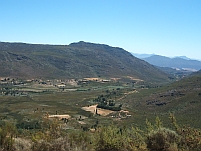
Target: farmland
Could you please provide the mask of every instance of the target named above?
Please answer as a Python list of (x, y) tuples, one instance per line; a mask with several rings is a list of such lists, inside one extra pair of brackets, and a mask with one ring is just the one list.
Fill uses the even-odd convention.
[[(1, 97), (0, 95), (1, 107), (0, 109), (1, 113), (1, 119), (4, 120), (12, 121), (20, 126), (21, 125), (28, 128), (33, 128), (35, 124), (41, 121), (45, 116), (50, 115), (70, 115), (72, 120), (77, 119), (82, 120), (89, 125), (89, 127), (93, 125), (97, 120), (104, 124), (109, 117), (112, 121), (113, 119), (108, 115), (110, 111), (105, 110), (105, 112), (108, 112), (107, 116), (100, 116), (101, 114), (93, 115), (95, 114), (90, 112), (82, 109), (83, 107), (90, 106), (97, 103), (92, 100), (100, 95), (107, 95), (110, 99), (114, 99), (117, 103), (121, 103), (120, 100), (126, 92), (132, 91), (132, 82), (131, 84), (119, 81), (117, 82), (113, 80), (94, 79), (90, 80), (89, 79), (73, 80), (44, 80), (31, 80), (21, 81), (7, 78), (7, 79), (2, 80), (1, 87)], [(75, 128), (79, 128), (79, 126), (75, 125)], [(26, 123), (29, 126), (22, 125)], [(99, 109), (98, 113), (102, 111)]]
[[(0, 86), (1, 95), (0, 96), (0, 124), (11, 123), (15, 125), (18, 130), (18, 137), (39, 143), (41, 139), (48, 142), (53, 141), (57, 138), (65, 139), (63, 133), (76, 142), (78, 141), (74, 139), (84, 139), (80, 135), (88, 135), (89, 139), (95, 143), (92, 137), (99, 137), (101, 131), (95, 131), (106, 126), (105, 131), (108, 131), (108, 135), (112, 131), (125, 129), (125, 136), (128, 133), (133, 133), (137, 130), (129, 131), (133, 127), (143, 130), (143, 140), (137, 140), (143, 142), (142, 147), (146, 147), (144, 140), (147, 134), (145, 134), (148, 125), (147, 120), (154, 124), (156, 117), (163, 121), (163, 127), (172, 127), (169, 117), (173, 113), (177, 119), (177, 123), (182, 126), (188, 126), (196, 128), (200, 128), (201, 122), (199, 118), (200, 114), (199, 110), (200, 106), (200, 76), (193, 76), (167, 85), (151, 85), (141, 80), (128, 77), (120, 79), (113, 78), (109, 79), (99, 78), (70, 79), (66, 80), (47, 80), (41, 79), (23, 80), (8, 78), (2, 78)], [(87, 147), (92, 147), (89, 142), (85, 140)], [(46, 136), (46, 133), (51, 133), (52, 136)], [(98, 136), (90, 134), (96, 132)], [(77, 137), (75, 133), (79, 132)], [(111, 125), (113, 128), (109, 130)], [(81, 133), (86, 132), (86, 134)]]
[[(195, 115), (199, 114), (198, 110), (193, 110), (193, 108), (199, 107), (200, 103), (198, 102), (200, 89), (199, 87), (190, 93), (185, 92), (188, 90), (179, 88), (179, 90), (170, 88), (174, 86), (151, 87), (139, 79), (131, 79), (130, 77), (127, 79), (101, 79), (95, 78), (74, 80), (76, 79), (64, 80), (43, 80), (39, 79), (19, 81), (21, 80), (11, 79), (2, 80), (1, 85), (1, 90), (0, 101), (1, 105), (0, 109), (1, 115), (1, 120), (5, 120), (12, 121), (18, 125), (27, 123), (33, 129), (35, 124), (42, 121), (42, 119), (48, 115), (68, 115), (72, 118), (68, 119), (70, 125), (68, 126), (75, 128), (80, 128), (79, 122), (73, 125), (70, 124), (71, 119), (77, 121), (81, 120), (85, 123), (87, 128), (92, 128), (98, 119), (100, 125), (106, 125), (112, 122), (122, 125), (131, 125), (143, 126), (146, 119), (154, 120), (156, 116), (159, 116), (166, 121), (169, 113), (174, 113), (180, 118), (177, 120), (183, 124), (191, 124), (192, 126), (199, 127), (201, 122)], [(93, 108), (92, 111), (85, 109), (97, 104), (101, 103), (107, 105), (111, 104), (111, 106), (102, 107), (106, 109), (113, 108), (121, 106), (120, 110), (106, 110)], [(184, 111), (187, 111), (188, 115), (188, 121), (185, 120), (187, 117), (183, 116)], [(124, 110), (129, 112), (127, 113), (123, 113)], [(194, 98), (190, 99), (193, 94)]]

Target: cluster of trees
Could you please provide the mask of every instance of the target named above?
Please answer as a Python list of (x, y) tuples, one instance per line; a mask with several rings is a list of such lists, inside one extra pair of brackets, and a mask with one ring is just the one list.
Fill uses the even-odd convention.
[[(3, 95), (13, 95), (14, 96), (19, 94), (20, 92), (18, 90), (7, 87), (2, 88), (0, 89), (0, 93)], [(21, 93), (22, 95), (22, 92)]]
[(99, 96), (93, 100), (93, 102), (97, 102), (98, 104), (98, 106), (96, 107), (106, 109), (114, 111), (120, 111), (121, 110), (122, 104), (117, 105), (115, 104), (115, 100), (109, 99), (108, 99), (102, 95)]
[(75, 131), (64, 131), (60, 126), (58, 120), (48, 121), (43, 121), (48, 125), (42, 129), (39, 131), (21, 131), (17, 130), (15, 126), (11, 124), (7, 123), (1, 124), (0, 129), (0, 150), (5, 151), (13, 151), (17, 150), (24, 151), (36, 151), (40, 150), (47, 151), (201, 151), (201, 130), (190, 127), (180, 126), (176, 123), (175, 117), (170, 113), (170, 118), (171, 124), (170, 128), (166, 128), (157, 116), (154, 124), (146, 120), (146, 129), (140, 129), (137, 127), (118, 127), (114, 125), (106, 126), (98, 126), (93, 132), (89, 131), (73, 130)]

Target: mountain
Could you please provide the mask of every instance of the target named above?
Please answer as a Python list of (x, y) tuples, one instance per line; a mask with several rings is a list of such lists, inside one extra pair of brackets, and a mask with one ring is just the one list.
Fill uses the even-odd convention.
[(192, 59), (185, 56), (178, 56), (173, 58), (182, 58), (186, 60), (192, 60)]
[(36, 44), (16, 43), (12, 43), (0, 42), (0, 76), (3, 77), (7, 76), (12, 77), (27, 78), (39, 78), (37, 77), (46, 78), (66, 78), (64, 79), (73, 78), (96, 77), (121, 77), (130, 76), (144, 80), (153, 82), (160, 81), (168, 81), (168, 75), (146, 62), (135, 57), (128, 52), (121, 48), (113, 47), (106, 45), (102, 44), (98, 44), (88, 43), (82, 41), (77, 43), (73, 43), (69, 45), (46, 45)]
[(142, 59), (153, 65), (163, 67), (167, 67), (183, 69), (194, 71), (199, 70), (201, 69), (201, 61), (193, 60), (189, 60), (178, 57), (174, 58), (169, 58), (164, 56), (154, 55), (152, 56), (151, 56), (147, 58), (144, 58)]
[(131, 52), (132, 55), (140, 59), (147, 58), (154, 55), (156, 54), (145, 54), (133, 53)]

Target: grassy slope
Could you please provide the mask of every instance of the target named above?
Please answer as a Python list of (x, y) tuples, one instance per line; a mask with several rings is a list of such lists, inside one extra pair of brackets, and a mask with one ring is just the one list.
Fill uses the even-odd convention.
[(143, 117), (153, 118), (157, 115), (158, 115), (162, 118), (166, 118), (167, 119), (169, 113), (171, 112), (175, 114), (179, 122), (183, 124), (188, 124), (192, 126), (199, 127), (201, 126), (201, 119), (199, 118), (201, 115), (200, 109), (201, 107), (201, 76), (199, 75), (195, 75), (197, 76), (192, 76), (181, 80), (166, 86), (160, 88), (152, 89), (145, 89), (139, 90), (139, 93), (132, 94), (127, 97), (124, 101), (126, 101), (129, 106), (130, 110), (131, 110), (135, 111), (136, 115), (139, 119)]

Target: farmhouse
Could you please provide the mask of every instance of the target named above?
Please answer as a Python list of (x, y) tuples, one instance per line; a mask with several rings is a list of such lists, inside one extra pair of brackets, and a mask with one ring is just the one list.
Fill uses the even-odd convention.
[(59, 88), (63, 88), (67, 85), (63, 84), (58, 84), (57, 87)]
[(110, 82), (110, 80), (102, 80), (102, 82)]

